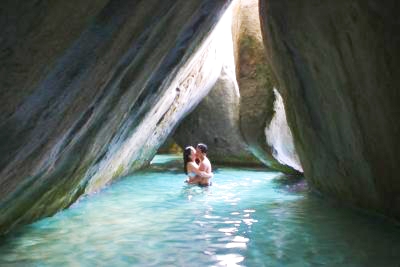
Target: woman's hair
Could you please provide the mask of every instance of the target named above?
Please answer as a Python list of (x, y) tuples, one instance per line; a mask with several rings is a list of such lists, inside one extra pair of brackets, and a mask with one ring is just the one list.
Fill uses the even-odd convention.
[(184, 150), (183, 155), (184, 167), (184, 171), (186, 175), (187, 173), (187, 163), (192, 161), (194, 160), (190, 158), (190, 156), (192, 152), (192, 148), (191, 146), (187, 146)]

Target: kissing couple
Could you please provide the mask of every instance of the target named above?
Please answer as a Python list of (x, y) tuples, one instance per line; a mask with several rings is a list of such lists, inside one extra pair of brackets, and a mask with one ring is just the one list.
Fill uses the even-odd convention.
[(209, 181), (213, 176), (211, 164), (207, 156), (208, 146), (200, 142), (195, 148), (192, 146), (187, 146), (184, 150), (183, 154), (184, 166), (184, 171), (189, 177), (185, 182), (192, 184), (197, 184), (202, 186), (206, 186), (211, 185), (211, 182)]

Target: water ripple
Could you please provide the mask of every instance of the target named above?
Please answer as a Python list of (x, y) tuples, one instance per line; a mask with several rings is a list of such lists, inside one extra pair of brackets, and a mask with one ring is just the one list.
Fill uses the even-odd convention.
[[(13, 266), (294, 266), (397, 266), (400, 261), (400, 230), (393, 225), (364, 216), (344, 208), (336, 207), (310, 194), (304, 181), (287, 178), (276, 172), (270, 172), (221, 168), (217, 170), (212, 187), (200, 187), (184, 184), (185, 175), (166, 171), (153, 170), (122, 179), (104, 190), (82, 199), (69, 209), (25, 227), (2, 239), (0, 245), (0, 265)], [(168, 159), (163, 156), (162, 163)]]

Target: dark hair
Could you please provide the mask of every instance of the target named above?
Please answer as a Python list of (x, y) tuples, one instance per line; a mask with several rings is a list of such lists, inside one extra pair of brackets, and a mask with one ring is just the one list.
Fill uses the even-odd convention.
[(186, 147), (185, 148), (183, 153), (184, 169), (185, 174), (187, 174), (187, 163), (193, 161), (190, 157), (192, 151), (192, 147), (188, 146)]
[(206, 154), (208, 150), (208, 149), (207, 145), (203, 144), (204, 143), (200, 143), (195, 147), (198, 148), (202, 153)]

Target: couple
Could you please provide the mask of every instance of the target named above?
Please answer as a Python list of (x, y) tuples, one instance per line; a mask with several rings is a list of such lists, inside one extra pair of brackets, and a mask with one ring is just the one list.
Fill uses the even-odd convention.
[(207, 186), (211, 184), (209, 181), (213, 175), (210, 161), (209, 160), (206, 155), (208, 150), (207, 145), (201, 143), (196, 146), (196, 150), (193, 146), (189, 146), (184, 149), (183, 157), (184, 163), (184, 169), (185, 173), (190, 177), (186, 182), (190, 184), (196, 184), (204, 186)]

